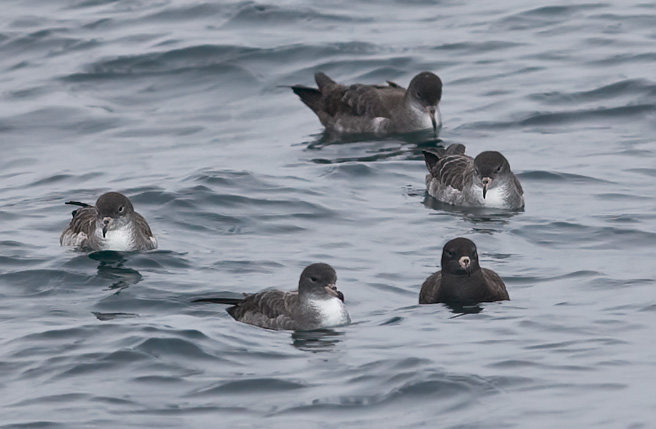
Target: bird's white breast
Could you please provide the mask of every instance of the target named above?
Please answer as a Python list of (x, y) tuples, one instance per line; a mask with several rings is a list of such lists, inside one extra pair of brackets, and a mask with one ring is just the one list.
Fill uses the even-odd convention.
[(119, 251), (129, 251), (133, 249), (134, 243), (131, 228), (127, 227), (123, 227), (116, 230), (111, 230), (107, 231), (105, 238), (103, 240), (104, 245), (103, 246), (106, 250)]
[(350, 322), (350, 318), (348, 313), (344, 304), (340, 299), (333, 297), (334, 298), (326, 299), (312, 300), (311, 305), (320, 313), (321, 327), (329, 327), (343, 325)]
[[(424, 108), (418, 108), (413, 105), (412, 108), (415, 117), (415, 121), (417, 124), (417, 129), (432, 129), (433, 125), (429, 115)], [(435, 113), (436, 125), (438, 131), (442, 126), (441, 113), (438, 106)]]
[(505, 202), (506, 194), (502, 187), (496, 187), (491, 189), (487, 191), (485, 199), (483, 196), (483, 191), (481, 187), (475, 186), (474, 189), (476, 195), (479, 195), (479, 200), (482, 205), (486, 207), (495, 208), (506, 208), (506, 200)]

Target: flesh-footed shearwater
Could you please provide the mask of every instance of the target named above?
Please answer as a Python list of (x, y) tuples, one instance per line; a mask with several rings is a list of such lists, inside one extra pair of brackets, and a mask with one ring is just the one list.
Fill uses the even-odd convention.
[(233, 305), (226, 310), (235, 320), (267, 329), (282, 330), (309, 330), (320, 329), (344, 325), (350, 323), (350, 317), (344, 303), (344, 295), (337, 290), (336, 283), (337, 278), (335, 270), (329, 264), (319, 263), (314, 263), (305, 268), (300, 277), (298, 290), (286, 292), (278, 290), (268, 290), (252, 294), (248, 294), (243, 298), (206, 298), (194, 300), (194, 302), (209, 302)]
[(442, 82), (438, 76), (430, 72), (419, 73), (411, 81), (407, 90), (393, 82), (387, 81), (388, 85), (377, 85), (355, 84), (348, 86), (337, 83), (322, 72), (317, 72), (314, 77), (319, 89), (298, 85), (290, 87), (318, 117), (327, 130), (339, 133), (365, 133), (388, 134), (403, 133), (432, 128), (436, 134), (442, 125), (439, 104), (442, 94)]
[(68, 226), (61, 235), (59, 244), (86, 250), (96, 251), (101, 250), (124, 251), (149, 250), (157, 248), (157, 241), (144, 217), (134, 211), (133, 205), (127, 197), (117, 192), (109, 192), (100, 196), (94, 206), (74, 201), (70, 201), (65, 204), (76, 205), (82, 207), (73, 211), (73, 217)]
[(445, 203), (458, 206), (498, 208), (513, 210), (518, 210), (524, 207), (523, 189), (518, 179), (513, 173), (507, 160), (501, 153), (494, 151), (486, 151), (473, 158), (465, 154), (465, 146), (461, 144), (453, 144), (437, 153), (423, 152), (427, 168), (429, 172), (426, 176), (426, 185), (429, 194), (438, 200)]
[(443, 303), (461, 305), (472, 305), (482, 302), (490, 302), (510, 299), (503, 280), (492, 270), (480, 267), (476, 246), (471, 240), (464, 238), (456, 238), (446, 243), (442, 251), (441, 264), (442, 270), (433, 274), (426, 279), (421, 288), (419, 298), (419, 304)]

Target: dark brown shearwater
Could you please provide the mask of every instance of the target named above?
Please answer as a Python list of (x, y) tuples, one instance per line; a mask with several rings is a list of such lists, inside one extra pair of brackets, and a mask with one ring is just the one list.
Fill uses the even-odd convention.
[(436, 135), (441, 125), (441, 117), (438, 105), (442, 95), (442, 82), (438, 76), (430, 72), (421, 72), (413, 78), (407, 90), (395, 83), (388, 81), (388, 85), (375, 85), (355, 84), (348, 86), (337, 83), (322, 72), (317, 72), (315, 78), (318, 88), (312, 88), (300, 85), (290, 87), (318, 117), (327, 130), (339, 133), (365, 133), (388, 134), (403, 133), (432, 128)]
[(419, 299), (420, 304), (442, 303), (460, 305), (473, 305), (477, 303), (506, 300), (510, 299), (503, 280), (492, 270), (480, 267), (476, 246), (471, 240), (464, 238), (456, 238), (446, 243), (443, 249), (441, 261), (442, 270), (435, 273), (427, 278), (421, 288)]

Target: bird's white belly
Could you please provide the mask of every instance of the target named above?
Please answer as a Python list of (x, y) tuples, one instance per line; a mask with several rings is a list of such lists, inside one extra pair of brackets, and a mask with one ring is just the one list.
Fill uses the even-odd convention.
[(311, 301), (311, 305), (320, 313), (321, 325), (323, 327), (329, 327), (343, 325), (350, 322), (350, 318), (345, 306), (341, 300), (335, 297), (335, 298), (316, 300)]
[(475, 187), (475, 195), (478, 195), (479, 200), (480, 204), (486, 207), (495, 208), (505, 208), (506, 204), (505, 199), (506, 195), (501, 187), (493, 188), (487, 191), (485, 199), (483, 196), (483, 191), (481, 187)]
[(111, 230), (107, 232), (105, 237), (103, 240), (104, 246), (103, 246), (106, 250), (119, 251), (129, 251), (133, 249), (134, 244), (132, 234), (130, 228), (121, 228), (117, 230)]

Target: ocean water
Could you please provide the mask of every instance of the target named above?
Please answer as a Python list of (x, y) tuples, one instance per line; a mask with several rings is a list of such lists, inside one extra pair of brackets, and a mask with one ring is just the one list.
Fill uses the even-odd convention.
[[(656, 4), (644, 1), (568, 2), (337, 1), (207, 2), (177, 0), (4, 0), (0, 22), (0, 428), (412, 427), (475, 428), (580, 427), (651, 428), (656, 420), (656, 267)], [(443, 127), (438, 143), (422, 133), (401, 137), (336, 139), (323, 134), (319, 121), (286, 86), (311, 83), (318, 69), (344, 83), (395, 81), (405, 86), (418, 71), (431, 70), (444, 80)], [(275, 288), (294, 290), (301, 270), (312, 261), (334, 265), (353, 321), (351, 325), (321, 332), (273, 332), (234, 322), (220, 305), (192, 304), (194, 298)], [(517, 214), (468, 212), (440, 205), (425, 194), (422, 148), (462, 142), (471, 154), (497, 149), (506, 155), (525, 190), (526, 210)], [(126, 193), (159, 238), (160, 250), (142, 253), (81, 253), (59, 247), (58, 237), (70, 219), (69, 199), (90, 202), (109, 189)], [(482, 305), (479, 313), (456, 314), (443, 305), (418, 306), (421, 282), (438, 268), (443, 243), (460, 235), (477, 242), (482, 266), (493, 269), (505, 279), (512, 301)]]

